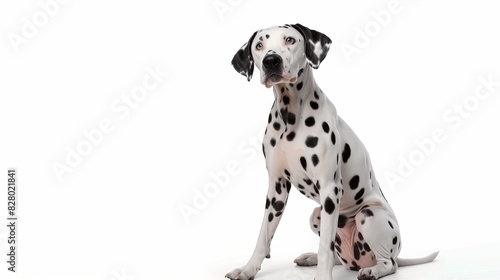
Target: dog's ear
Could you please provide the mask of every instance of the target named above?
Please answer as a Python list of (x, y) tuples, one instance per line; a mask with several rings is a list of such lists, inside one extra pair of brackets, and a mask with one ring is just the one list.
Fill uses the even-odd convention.
[(330, 46), (332, 42), (330, 38), (324, 34), (320, 32), (310, 29), (298, 23), (290, 25), (294, 28), (299, 31), (304, 38), (305, 50), (305, 54), (307, 59), (309, 63), (314, 69), (318, 68), (320, 64), (326, 56), (329, 50)]
[(247, 77), (247, 80), (250, 81), (252, 77), (254, 68), (254, 62), (253, 57), (251, 52), (251, 48), (252, 44), (257, 32), (254, 32), (248, 41), (248, 42), (243, 45), (237, 52), (234, 56), (231, 62), (235, 70), (241, 74)]

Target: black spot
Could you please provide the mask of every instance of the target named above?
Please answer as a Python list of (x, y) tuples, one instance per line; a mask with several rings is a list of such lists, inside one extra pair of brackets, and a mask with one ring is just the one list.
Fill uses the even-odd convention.
[(270, 205), (270, 201), (269, 198), (266, 198), (266, 204), (265, 209), (268, 209)]
[(270, 112), (268, 119), (268, 123), (270, 123), (272, 120), (272, 115)]
[(283, 103), (286, 105), (288, 105), (290, 101), (290, 98), (289, 97), (285, 95), (283, 98)]
[(333, 201), (330, 197), (327, 197), (324, 202), (324, 208), (327, 214), (331, 215), (333, 213), (335, 209), (335, 205)]
[(356, 244), (360, 251), (363, 249), (363, 244), (359, 241), (357, 241)]
[(361, 214), (362, 212), (365, 216), (366, 217), (370, 217), (374, 216), (374, 213), (369, 209), (363, 209), (362, 211), (361, 209)]
[(280, 110), (280, 114), (281, 118), (286, 126), (287, 123), (288, 121), (288, 109), (286, 106), (285, 108), (281, 108)]
[(262, 145), (262, 149), (264, 157), (266, 157), (265, 148), (263, 143)]
[(307, 170), (307, 162), (305, 158), (306, 157), (301, 157), (300, 160), (300, 162), (304, 170)]
[(337, 245), (335, 245), (335, 249), (336, 249), (338, 253), (342, 253), (341, 247)]
[(307, 185), (311, 185), (312, 183), (312, 181), (310, 179), (306, 178), (302, 180), (304, 180), (304, 181)]
[(319, 97), (316, 91), (314, 91), (314, 97), (317, 99), (319, 99)]
[(308, 136), (305, 142), (305, 143), (307, 147), (312, 148), (316, 147), (318, 142), (318, 137)]
[(333, 241), (332, 241), (330, 245), (330, 250), (333, 251), (335, 250), (335, 245)]
[(364, 225), (365, 224), (365, 220), (363, 220), (365, 219), (361, 220), (361, 224)]
[(338, 224), (338, 228), (344, 228), (346, 224), (347, 220), (347, 216), (341, 215), (339, 215)]
[(363, 187), (360, 191), (358, 191), (354, 198), (356, 200), (360, 199), (364, 194), (365, 191)]
[(364, 243), (363, 247), (366, 252), (370, 252), (371, 250), (371, 249), (368, 244), (369, 243)]
[(304, 70), (304, 68), (301, 68), (298, 72), (298, 77), (299, 77), (303, 74)]
[(391, 258), (392, 265), (395, 266), (396, 263), (395, 262), (393, 258)]
[(277, 211), (281, 211), (284, 207), (284, 202), (280, 201), (276, 201), (273, 205), (273, 208)]
[(277, 212), (275, 215), (275, 217), (277, 217), (281, 216), (283, 212), (281, 211), (282, 212)]
[(291, 188), (291, 184), (290, 181), (286, 181), (286, 184), (285, 182), (287, 192), (289, 193)]
[(349, 184), (351, 189), (354, 190), (358, 187), (360, 179), (358, 175), (354, 175), (356, 176), (353, 176), (349, 182)]
[(286, 176), (290, 176), (291, 175), (287, 169), (284, 169), (284, 172)]
[(271, 222), (273, 220), (274, 216), (271, 212), (268, 217), (268, 221)]
[(363, 199), (358, 200), (356, 201), (356, 205), (359, 205), (363, 203)]
[(303, 188), (305, 187), (300, 184), (299, 184), (296, 186), (300, 189), (305, 189)]
[(271, 36), (267, 34), (265, 35), (267, 39), (271, 38), (269, 37)]
[(276, 145), (276, 141), (273, 137), (270, 141), (271, 146), (274, 147)]
[(278, 182), (276, 182), (275, 185), (275, 189), (278, 194), (281, 194), (282, 193), (281, 188), (281, 184)]
[(317, 102), (313, 101), (311, 101), (310, 104), (311, 108), (315, 110), (319, 108), (319, 106)]
[(304, 195), (306, 195), (306, 193), (304, 191), (300, 190), (300, 193)]
[(285, 89), (285, 87), (282, 87), (281, 89), (281, 93), (284, 93)]
[(344, 151), (342, 153), (342, 158), (344, 163), (346, 163), (349, 158), (351, 154), (351, 150), (349, 144), (346, 143), (344, 149)]
[(325, 133), (329, 133), (330, 129), (330, 128), (327, 122), (323, 122), (322, 125), (322, 127)]
[[(331, 141), (334, 146), (336, 143), (336, 137), (334, 132), (332, 130), (331, 137)], [(338, 153), (337, 155), (337, 164), (338, 162)]]
[(393, 230), (394, 228), (391, 222), (389, 220), (388, 223), (389, 225)]
[(339, 235), (337, 234), (336, 233), (335, 242), (339, 245), (343, 244), (342, 243), (342, 241)]
[(319, 190), (317, 186), (315, 184), (313, 187), (315, 192), (318, 194), (319, 194)]
[(317, 166), (318, 162), (319, 164), (319, 159), (317, 155), (315, 154), (313, 154), (311, 159), (314, 166)]
[(354, 245), (353, 248), (354, 246), (354, 258), (357, 260), (361, 259), (360, 258), (360, 252), (358, 246)]
[(296, 121), (296, 117), (294, 113), (288, 112), (287, 116), (286, 120), (287, 118), (287, 123), (291, 124), (289, 125), (294, 125)]
[(293, 131), (289, 133), (286, 137), (288, 141), (293, 141), (294, 137), (295, 139), (296, 133)]
[(338, 187), (335, 187), (334, 190), (334, 194), (337, 195), (338, 195), (339, 190)]
[(303, 82), (301, 82), (296, 85), (297, 90), (301, 91), (299, 90), (301, 90), (303, 86)]
[(276, 131), (280, 130), (281, 126), (278, 122), (274, 122), (273, 126), (275, 130), (278, 130)]
[(394, 237), (392, 241), (393, 245), (396, 245), (397, 243), (397, 239), (398, 241), (397, 237), (398, 236)]
[(363, 236), (361, 232), (359, 232), (358, 235), (358, 239), (362, 241), (364, 240)]
[(315, 124), (315, 120), (314, 117), (310, 116), (312, 117), (308, 117), (305, 121), (306, 126), (310, 127), (314, 125)]
[(259, 38), (260, 41), (263, 41), (263, 37), (261, 35)]

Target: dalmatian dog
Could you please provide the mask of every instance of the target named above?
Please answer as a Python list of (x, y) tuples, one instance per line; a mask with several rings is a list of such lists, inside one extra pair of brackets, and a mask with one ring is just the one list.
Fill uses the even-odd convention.
[(253, 33), (248, 41), (237, 52), (232, 61), (233, 67), (250, 81), (253, 75), (254, 65), (260, 70), (260, 82), (268, 88), (273, 88), (275, 99), (269, 115), (267, 128), (263, 141), (263, 150), (269, 177), (269, 185), (265, 205), (265, 212), (256, 247), (247, 264), (226, 274), (228, 279), (254, 279), (264, 259), (270, 257), (270, 244), (284, 211), (292, 185), (301, 193), (319, 204), (313, 211), (310, 220), (311, 229), (320, 237), (318, 253), (304, 253), (294, 261), (301, 266), (317, 265), (316, 280), (331, 280), (334, 264), (341, 264), (349, 269), (357, 271), (359, 280), (373, 280), (396, 272), (398, 266), (419, 264), (433, 261), (439, 252), (417, 259), (398, 259), (401, 248), (401, 238), (398, 222), (394, 213), (384, 196), (373, 171), (368, 152), (358, 137), (337, 113), (336, 109), (313, 78), (313, 69), (317, 69), (328, 53), (331, 41), (326, 35), (299, 24), (292, 24), (260, 30)]

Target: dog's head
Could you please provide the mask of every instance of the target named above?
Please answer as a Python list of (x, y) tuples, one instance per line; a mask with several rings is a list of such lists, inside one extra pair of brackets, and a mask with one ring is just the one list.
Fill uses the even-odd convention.
[(247, 77), (249, 82), (253, 76), (254, 64), (260, 71), (260, 82), (268, 87), (278, 83), (294, 83), (297, 79), (300, 70), (308, 64), (316, 70), (325, 57), (330, 47), (331, 41), (326, 35), (298, 24), (293, 24), (269, 28), (254, 32), (248, 41), (238, 51), (233, 58), (232, 64), (236, 71)]

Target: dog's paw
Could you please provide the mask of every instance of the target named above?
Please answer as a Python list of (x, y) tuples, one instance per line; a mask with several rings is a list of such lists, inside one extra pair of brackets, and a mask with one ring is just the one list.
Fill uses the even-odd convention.
[(225, 277), (230, 279), (233, 280), (253, 280), (255, 276), (260, 269), (255, 267), (251, 267), (247, 265), (243, 267), (235, 269), (232, 271), (226, 274)]
[(364, 268), (359, 271), (357, 279), (360, 280), (376, 280), (377, 278), (374, 274), (373, 270), (370, 268)]
[(318, 262), (316, 253), (306, 253), (301, 255), (294, 260), (294, 264), (295, 263), (300, 266), (313, 266), (317, 265)]

